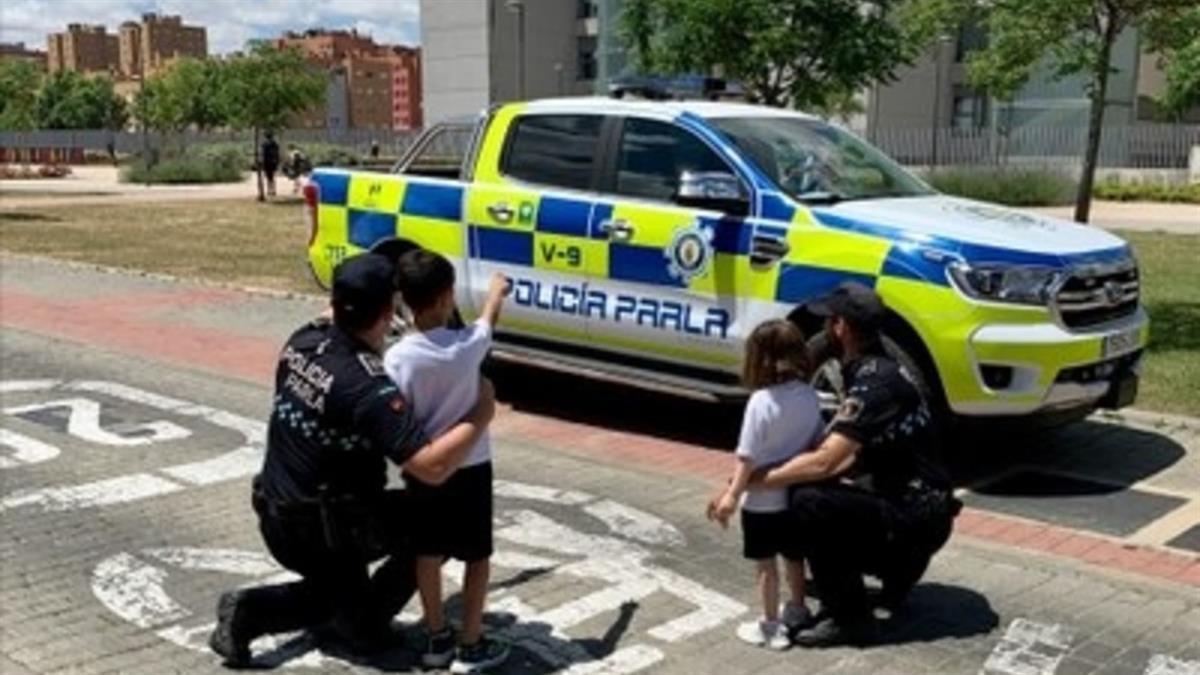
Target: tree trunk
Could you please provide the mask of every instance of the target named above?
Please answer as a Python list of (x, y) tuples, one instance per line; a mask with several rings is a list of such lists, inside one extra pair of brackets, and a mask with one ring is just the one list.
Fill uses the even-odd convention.
[(1112, 46), (1117, 36), (1118, 22), (1111, 9), (1104, 32), (1098, 69), (1094, 74), (1096, 82), (1091, 95), (1086, 149), (1077, 192), (1074, 217), (1076, 222), (1085, 223), (1089, 220), (1095, 173), (1097, 167), (1110, 67)]
[(265, 201), (265, 197), (262, 170), (262, 160), (259, 136), (260, 131), (257, 125), (254, 129), (254, 149), (255, 165), (257, 188), (257, 200), (261, 202)]

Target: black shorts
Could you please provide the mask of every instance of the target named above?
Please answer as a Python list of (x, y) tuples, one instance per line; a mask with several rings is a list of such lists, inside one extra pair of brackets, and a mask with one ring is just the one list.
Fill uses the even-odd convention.
[(781, 555), (790, 560), (800, 560), (804, 557), (800, 549), (798, 540), (799, 533), (795, 528), (789, 526), (790, 520), (788, 511), (772, 512), (754, 512), (743, 509), (741, 513), (741, 525), (743, 536), (743, 557), (752, 560), (762, 560)]
[(439, 486), (425, 484), (405, 473), (406, 486), (411, 499), (410, 508), (414, 526), (413, 542), (416, 555), (433, 556), (444, 556), (466, 562), (488, 559), (493, 553), (493, 471), (491, 461), (459, 469), (446, 482)]

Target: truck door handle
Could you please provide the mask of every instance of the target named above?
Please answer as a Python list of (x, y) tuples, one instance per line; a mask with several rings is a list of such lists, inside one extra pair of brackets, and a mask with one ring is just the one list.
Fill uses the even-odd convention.
[(752, 236), (750, 260), (752, 267), (761, 268), (769, 267), (783, 259), (790, 252), (790, 247), (784, 238), (770, 235), (756, 234)]
[(634, 232), (633, 226), (626, 221), (621, 219), (606, 220), (599, 223), (599, 230), (611, 240), (619, 242), (626, 242), (632, 239)]
[(504, 202), (501, 202), (487, 206), (487, 211), (494, 220), (502, 224), (506, 224), (512, 221), (515, 211)]

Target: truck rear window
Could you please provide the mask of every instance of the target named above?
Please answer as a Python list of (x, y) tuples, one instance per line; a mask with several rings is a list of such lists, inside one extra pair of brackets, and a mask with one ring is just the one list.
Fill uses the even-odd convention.
[(599, 153), (599, 139), (603, 115), (531, 115), (516, 119), (513, 126), (502, 163), (502, 170), (511, 177), (534, 183), (583, 190), (590, 188), (593, 172), (593, 167)]

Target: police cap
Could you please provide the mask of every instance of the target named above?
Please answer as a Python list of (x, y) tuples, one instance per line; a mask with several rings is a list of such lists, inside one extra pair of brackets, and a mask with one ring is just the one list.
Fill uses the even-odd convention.
[(843, 318), (856, 327), (867, 329), (878, 329), (883, 322), (886, 310), (881, 298), (874, 290), (862, 284), (854, 282), (842, 282), (830, 293), (811, 302), (807, 306), (808, 310), (817, 316), (828, 317), (835, 316)]
[(395, 290), (395, 265), (388, 257), (375, 253), (365, 253), (345, 260), (334, 271), (331, 300), (336, 317), (341, 317), (353, 323), (359, 323), (376, 318), (392, 301)]

